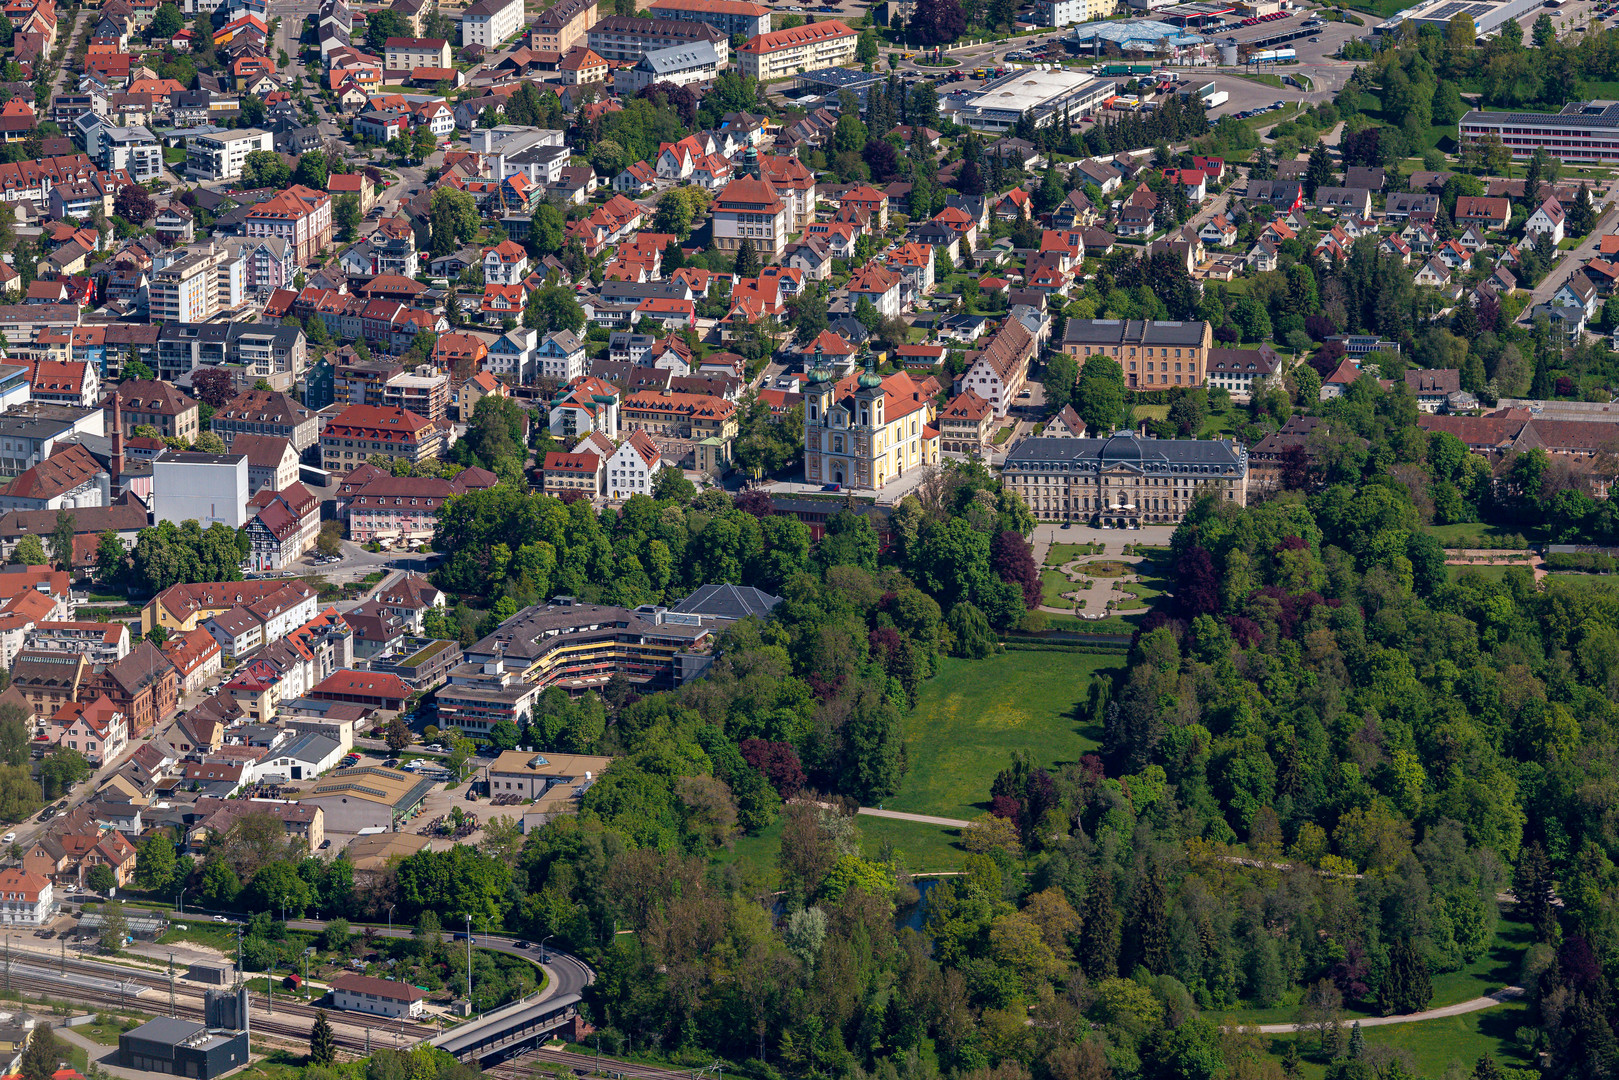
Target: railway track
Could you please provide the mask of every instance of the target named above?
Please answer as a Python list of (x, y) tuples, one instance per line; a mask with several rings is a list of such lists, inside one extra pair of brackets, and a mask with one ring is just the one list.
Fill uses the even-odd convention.
[(692, 1080), (700, 1070), (676, 1070), (627, 1062), (612, 1058), (562, 1051), (538, 1050), (529, 1052), (484, 1068), (484, 1072), (501, 1080), (531, 1080), (548, 1075), (556, 1066), (561, 1066), (578, 1076), (616, 1078), (624, 1080)]
[[(67, 959), (64, 964), (59, 958), (50, 959), (50, 969), (88, 974), (103, 978), (115, 977), (123, 981), (139, 985), (164, 995), (164, 1001), (171, 984), (166, 974), (142, 969), (98, 962), (80, 957)], [(289, 999), (278, 999), (275, 1003), (275, 1012), (308, 1018), (311, 1024), (317, 1012), (326, 1011), (334, 1026), (344, 1026), (347, 1022), (344, 1013)], [(431, 1024), (409, 1023), (399, 1028), (398, 1024), (371, 1028), (391, 1038), (397, 1029), (402, 1042), (407, 1045), (437, 1036), (439, 1028)], [(202, 995), (193, 985), (183, 985), (176, 981), (175, 986), (176, 1001), (184, 1001), (200, 1018)], [(45, 967), (43, 954), (19, 951), (13, 958), (19, 963), (28, 962)], [(54, 984), (59, 996), (76, 997), (76, 989)], [(348, 1025), (364, 1027), (370, 1026), (369, 1019)], [(144, 997), (130, 1000), (148, 1002), (155, 999)], [(308, 1035), (307, 1027), (303, 1032), (304, 1038)], [(255, 1009), (255, 1017), (261, 1014)]]

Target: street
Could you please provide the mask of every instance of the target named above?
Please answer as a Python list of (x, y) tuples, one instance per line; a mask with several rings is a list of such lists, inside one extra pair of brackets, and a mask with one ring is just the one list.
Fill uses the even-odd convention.
[(1573, 271), (1595, 256), (1602, 237), (1613, 222), (1615, 206), (1611, 197), (1596, 202), (1598, 215), (1596, 225), (1583, 240), (1560, 259), (1530, 293), (1530, 301), (1518, 321), (1525, 323), (1531, 322), (1534, 307), (1550, 301), (1553, 295), (1564, 283)]

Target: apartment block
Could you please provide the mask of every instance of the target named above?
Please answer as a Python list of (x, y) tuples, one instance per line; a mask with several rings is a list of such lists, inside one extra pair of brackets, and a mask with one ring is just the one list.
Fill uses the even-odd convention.
[(166, 322), (206, 322), (222, 312), (235, 309), (244, 302), (245, 278), (243, 261), (211, 243), (206, 248), (189, 249), (178, 259), (153, 273), (150, 285), (150, 308), (152, 320)]

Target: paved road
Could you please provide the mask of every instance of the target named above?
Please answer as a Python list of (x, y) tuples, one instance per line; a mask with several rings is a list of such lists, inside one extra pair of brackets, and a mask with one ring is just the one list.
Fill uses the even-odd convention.
[[(583, 960), (571, 954), (550, 948), (543, 966), (548, 976), (547, 988), (541, 993), (539, 1000), (546, 1000), (555, 996), (579, 993), (594, 980), (594, 972)], [(539, 962), (538, 944), (527, 950), (517, 948), (513, 937), (479, 932), (474, 929), (473, 937), (477, 948), (488, 949), (522, 957)], [(327, 924), (322, 920), (292, 920), (287, 924), (292, 930), (321, 931)], [(378, 936), (400, 938), (413, 936), (413, 929), (400, 927), (390, 929), (383, 927), (371, 927)], [(448, 926), (444, 929), (447, 936), (455, 930)]]
[[(1524, 992), (1521, 987), (1509, 986), (1489, 995), (1455, 1004), (1412, 1014), (1381, 1017), (1359, 1018), (1358, 1022), (1362, 1028), (1412, 1023), (1457, 1016), (1488, 1009), (1522, 997)], [(1268, 1024), (1258, 1026), (1261, 1034), (1287, 1034), (1300, 1030), (1300, 1024)]]
[(1579, 245), (1567, 252), (1561, 260), (1550, 270), (1530, 294), (1530, 301), (1518, 321), (1526, 323), (1532, 321), (1531, 312), (1535, 306), (1548, 302), (1573, 271), (1595, 256), (1602, 237), (1613, 223), (1615, 206), (1610, 200), (1598, 204), (1598, 215), (1597, 224)]
[(859, 807), (858, 814), (894, 820), (899, 820), (948, 827), (967, 828), (971, 823), (964, 820), (905, 812), (883, 810), (878, 808)]

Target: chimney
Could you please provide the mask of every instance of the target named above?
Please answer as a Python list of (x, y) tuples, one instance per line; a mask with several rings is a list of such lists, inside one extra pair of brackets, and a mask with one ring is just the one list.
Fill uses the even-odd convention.
[(121, 423), (120, 395), (115, 388), (113, 395), (113, 429), (111, 437), (111, 452), (109, 465), (112, 483), (115, 487), (120, 485), (120, 479), (124, 470), (123, 438)]

